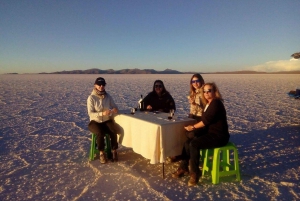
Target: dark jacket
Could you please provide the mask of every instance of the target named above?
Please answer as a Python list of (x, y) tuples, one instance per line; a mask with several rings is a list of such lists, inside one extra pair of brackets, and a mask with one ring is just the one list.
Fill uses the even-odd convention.
[(202, 122), (204, 123), (206, 130), (207, 128), (206, 132), (213, 135), (217, 138), (220, 139), (224, 139), (228, 138), (229, 140), (229, 135), (227, 119), (226, 112), (225, 108), (221, 100), (217, 99), (214, 99), (206, 110), (202, 115)]
[(142, 110), (146, 110), (146, 107), (149, 105), (153, 106), (152, 107), (152, 111), (157, 111), (161, 110), (164, 112), (169, 112), (171, 108), (172, 109), (176, 110), (176, 108), (174, 100), (171, 95), (167, 92), (164, 93), (160, 96), (158, 96), (156, 92), (151, 92), (143, 99), (142, 104)]

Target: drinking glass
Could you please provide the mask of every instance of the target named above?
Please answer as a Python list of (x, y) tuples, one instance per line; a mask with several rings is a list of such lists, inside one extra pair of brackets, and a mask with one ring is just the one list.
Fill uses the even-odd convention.
[(132, 115), (135, 114), (135, 108), (131, 108), (131, 113)]
[(175, 111), (174, 109), (170, 109), (170, 116), (172, 116), (173, 118)]
[(169, 113), (168, 119), (171, 120), (173, 118), (174, 114), (174, 109), (171, 109)]

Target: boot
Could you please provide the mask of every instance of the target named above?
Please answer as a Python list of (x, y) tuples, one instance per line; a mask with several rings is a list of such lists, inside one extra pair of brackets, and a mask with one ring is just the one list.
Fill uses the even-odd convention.
[(100, 163), (105, 164), (107, 161), (104, 153), (102, 152), (100, 152)]
[(177, 155), (179, 156), (174, 156), (170, 157), (170, 162), (172, 163), (177, 162), (181, 160), (181, 155)]
[(188, 174), (190, 172), (181, 168), (178, 168), (177, 171), (176, 170), (173, 174), (172, 172), (172, 177), (175, 178), (179, 178), (183, 176)]
[(118, 157), (117, 150), (113, 150), (112, 152), (113, 156), (113, 161), (116, 162), (118, 161)]
[(193, 186), (197, 185), (197, 184), (199, 180), (199, 175), (198, 175), (195, 173), (190, 173), (190, 178), (188, 182), (188, 186), (191, 187), (189, 186)]

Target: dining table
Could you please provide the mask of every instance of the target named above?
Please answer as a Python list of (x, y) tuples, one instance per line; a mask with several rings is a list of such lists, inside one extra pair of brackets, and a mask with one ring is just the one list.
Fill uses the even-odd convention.
[(131, 147), (135, 153), (137, 153), (150, 160), (150, 164), (163, 163), (163, 178), (164, 176), (164, 163), (168, 157), (181, 155), (182, 150), (184, 143), (187, 139), (185, 134), (186, 132), (184, 126), (195, 124), (196, 120), (183, 115), (180, 115), (175, 113), (172, 119), (168, 119), (171, 114), (157, 111), (141, 111), (137, 110), (134, 114), (127, 110), (120, 110), (118, 114), (114, 116), (115, 123), (118, 128), (119, 139), (119, 143), (126, 147)]

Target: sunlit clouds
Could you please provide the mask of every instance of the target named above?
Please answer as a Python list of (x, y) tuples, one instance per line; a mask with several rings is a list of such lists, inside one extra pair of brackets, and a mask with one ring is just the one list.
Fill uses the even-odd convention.
[(267, 62), (263, 64), (257, 65), (252, 67), (251, 70), (257, 71), (270, 72), (287, 71), (296, 71), (300, 70), (300, 60), (292, 58), (293, 59), (288, 60), (270, 61)]

